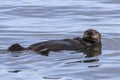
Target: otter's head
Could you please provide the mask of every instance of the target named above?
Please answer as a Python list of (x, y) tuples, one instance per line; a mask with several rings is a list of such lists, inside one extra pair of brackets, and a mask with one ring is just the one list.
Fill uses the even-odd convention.
[(83, 40), (92, 44), (102, 43), (101, 42), (101, 34), (97, 31), (93, 29), (89, 29), (85, 31), (83, 36)]

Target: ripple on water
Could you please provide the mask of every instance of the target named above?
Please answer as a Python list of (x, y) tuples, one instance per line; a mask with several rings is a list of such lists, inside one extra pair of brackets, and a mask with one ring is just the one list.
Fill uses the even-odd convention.
[[(1, 1), (0, 10), (0, 45), (1, 43), (0, 50), (0, 71), (1, 71), (0, 75), (0, 79), (5, 80), (61, 80), (96, 80), (100, 79), (107, 80), (118, 80), (120, 79), (119, 75), (120, 69), (119, 70), (120, 65), (119, 64), (120, 60), (119, 56), (120, 50), (119, 51), (120, 45), (119, 46), (120, 36), (120, 18), (119, 20), (120, 14), (120, 4), (119, 6), (120, 1), (118, 0), (62, 0), (49, 0), (45, 1), (35, 0), (28, 0), (30, 1), (20, 0), (21, 1), (15, 0), (12, 1), (8, 0), (3, 0), (5, 1)], [(97, 56), (88, 58), (82, 52), (68, 51), (52, 52), (48, 55), (47, 56), (39, 54), (36, 53), (31, 51), (15, 52), (9, 52), (5, 51), (8, 47), (9, 46), (14, 43), (19, 43), (26, 47), (27, 46), (33, 43), (39, 42), (47, 40), (55, 39), (72, 38), (77, 36), (81, 36), (85, 30), (89, 28), (93, 28), (99, 31), (102, 35), (102, 54)]]

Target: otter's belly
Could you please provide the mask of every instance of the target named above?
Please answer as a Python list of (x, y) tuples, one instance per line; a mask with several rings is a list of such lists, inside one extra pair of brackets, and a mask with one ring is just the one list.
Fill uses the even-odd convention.
[(48, 48), (52, 51), (61, 50), (68, 50), (73, 49), (74, 45), (73, 46), (70, 42), (62, 41), (53, 41), (49, 42), (47, 45), (46, 43), (46, 48)]
[(63, 50), (75, 50), (80, 48), (83, 46), (81, 44), (76, 42), (77, 41), (71, 40), (71, 41), (57, 40), (51, 40), (49, 41), (42, 42), (34, 44), (33, 44), (28, 47), (30, 49), (32, 49), (37, 50), (35, 49), (40, 50), (46, 48), (47, 48), (52, 51)]

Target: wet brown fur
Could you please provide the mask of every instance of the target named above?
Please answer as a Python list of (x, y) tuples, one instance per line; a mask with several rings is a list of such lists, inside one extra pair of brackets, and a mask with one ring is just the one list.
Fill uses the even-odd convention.
[(56, 40), (53, 40), (41, 42), (33, 44), (26, 48), (23, 47), (19, 44), (15, 44), (11, 45), (8, 49), (8, 51), (15, 51), (28, 50), (32, 50), (38, 52), (42, 52), (40, 53), (45, 52), (49, 53), (47, 52), (51, 51), (55, 51), (66, 50), (79, 50), (83, 49), (87, 47), (91, 47), (97, 45), (97, 44), (101, 44), (101, 34), (97, 31), (93, 29), (89, 29), (85, 31), (83, 36), (82, 38), (78, 37), (71, 39)]

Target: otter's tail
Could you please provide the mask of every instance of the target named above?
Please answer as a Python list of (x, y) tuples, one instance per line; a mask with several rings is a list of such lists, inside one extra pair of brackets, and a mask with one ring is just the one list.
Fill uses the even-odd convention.
[(8, 51), (21, 51), (26, 49), (19, 44), (17, 43), (12, 45), (8, 48)]

